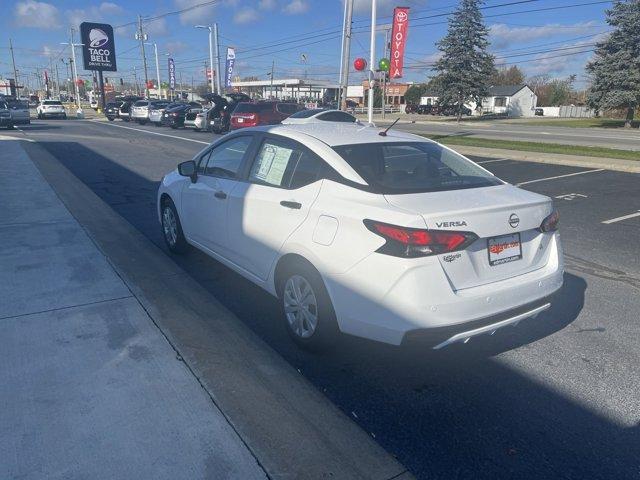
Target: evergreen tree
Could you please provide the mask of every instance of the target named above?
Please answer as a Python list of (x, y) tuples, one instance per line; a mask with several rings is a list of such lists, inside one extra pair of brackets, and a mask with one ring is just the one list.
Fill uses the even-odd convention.
[[(435, 63), (435, 68), (438, 73), (438, 80), (441, 87), (440, 103), (462, 105), (467, 102), (473, 101), (480, 106), (483, 97), (487, 97), (491, 79), (495, 72), (494, 59), (488, 52), (488, 30), (485, 25), (479, 7), (483, 0), (461, 0), (460, 6), (450, 18), (447, 35), (438, 42), (438, 48), (444, 55)], [(462, 114), (459, 109), (458, 116), (459, 122)]]
[(588, 105), (595, 110), (610, 109), (626, 109), (625, 127), (630, 128), (632, 124), (635, 109), (640, 105), (640, 0), (616, 0), (611, 9), (606, 11), (607, 21), (614, 29), (606, 40), (597, 44), (595, 59), (587, 64), (586, 70), (592, 76), (592, 84), (587, 99)]

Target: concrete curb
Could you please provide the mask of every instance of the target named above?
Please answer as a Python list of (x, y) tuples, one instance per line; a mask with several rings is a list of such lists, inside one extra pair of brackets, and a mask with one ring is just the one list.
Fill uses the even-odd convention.
[(180, 268), (164, 253), (114, 211), (43, 148), (38, 143), (24, 142), (24, 149), (71, 213), (85, 230), (128, 286), (185, 363), (272, 479), (413, 479), (412, 475), (283, 359), (219, 303), (216, 299)]
[(590, 168), (600, 168), (617, 171), (632, 173), (640, 173), (640, 161), (597, 157), (580, 156), (559, 154), (552, 154), (501, 149), (496, 149), (477, 147), (450, 145), (449, 147), (463, 155), (531, 162)]

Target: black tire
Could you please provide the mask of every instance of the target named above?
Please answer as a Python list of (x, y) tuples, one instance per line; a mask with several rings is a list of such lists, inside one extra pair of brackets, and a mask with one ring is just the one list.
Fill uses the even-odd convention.
[(170, 127), (173, 129), (177, 129), (177, 126), (175, 124), (171, 124)]
[(109, 122), (110, 121), (114, 121), (115, 119), (111, 117), (108, 117)]
[(199, 128), (194, 128), (195, 133), (196, 132), (200, 132), (202, 130)]
[[(313, 266), (302, 259), (293, 261), (286, 266), (280, 277), (280, 284), (278, 290), (281, 313), (286, 330), (294, 342), (301, 348), (312, 351), (322, 351), (334, 345), (339, 331), (333, 306), (321, 276)], [(316, 325), (309, 334), (311, 324), (306, 316), (301, 311), (305, 308), (298, 308), (299, 315), (291, 311), (292, 298), (288, 291), (288, 282), (301, 278), (310, 286), (316, 301), (315, 307), (311, 309), (312, 303), (307, 306), (307, 314), (313, 315), (315, 310)], [(308, 298), (304, 291), (300, 289), (304, 298)]]
[(145, 120), (140, 120), (139, 123), (140, 125), (144, 125), (148, 122)]
[(64, 115), (63, 113), (62, 119), (66, 120), (67, 118), (66, 112)]
[(38, 119), (42, 119), (42, 115), (39, 113), (38, 112), (37, 117)]
[(122, 120), (126, 122), (130, 122), (130, 118), (126, 117), (123, 117)]
[[(189, 245), (185, 239), (177, 211), (172, 200), (167, 198), (162, 202), (161, 213), (161, 225), (163, 238), (167, 247), (172, 253), (179, 254), (185, 253), (189, 249)], [(175, 225), (171, 226), (171, 216), (175, 221)]]

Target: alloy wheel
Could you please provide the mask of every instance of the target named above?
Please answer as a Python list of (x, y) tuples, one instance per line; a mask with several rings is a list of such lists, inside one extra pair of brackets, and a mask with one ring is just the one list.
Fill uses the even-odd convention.
[(177, 222), (173, 210), (169, 206), (165, 206), (163, 212), (163, 229), (165, 238), (171, 247), (175, 246), (177, 239)]

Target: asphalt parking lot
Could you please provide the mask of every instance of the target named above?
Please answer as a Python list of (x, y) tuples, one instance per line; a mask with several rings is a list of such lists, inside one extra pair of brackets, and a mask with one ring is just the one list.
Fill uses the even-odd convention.
[[(334, 351), (319, 355), (302, 352), (292, 344), (280, 324), (276, 302), (257, 287), (197, 251), (174, 260), (321, 390), (419, 478), (640, 478), (640, 373), (637, 367), (640, 360), (638, 313), (640, 309), (640, 214), (640, 174), (493, 159), (475, 158), (481, 165), (507, 181), (554, 198), (561, 214), (561, 228), (567, 263), (566, 283), (559, 301), (539, 318), (436, 354), (418, 349), (400, 349), (345, 337)], [(155, 211), (156, 186), (164, 174), (211, 142), (212, 134), (112, 122), (70, 121), (36, 121), (11, 135), (37, 141), (130, 223), (164, 250)]]

